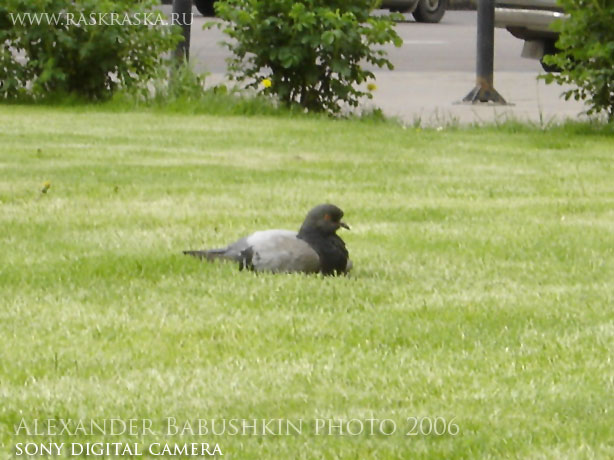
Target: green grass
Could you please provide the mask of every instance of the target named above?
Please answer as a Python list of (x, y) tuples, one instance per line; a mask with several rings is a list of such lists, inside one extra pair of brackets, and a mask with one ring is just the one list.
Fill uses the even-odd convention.
[[(304, 419), (304, 433), (292, 436), (108, 436), (105, 442), (218, 442), (226, 459), (614, 458), (614, 185), (613, 134), (578, 125), (541, 130), (519, 125), (477, 129), (420, 130), (383, 123), (302, 118), (220, 117), (145, 112), (121, 113), (90, 108), (10, 107), (0, 109), (0, 458), (15, 458), (16, 442), (47, 442), (51, 438), (15, 435), (14, 428), (22, 419), (150, 419), (161, 424), (164, 419)], [(356, 269), (350, 277), (251, 274), (229, 264), (207, 264), (181, 255), (182, 249), (216, 247), (259, 228), (298, 228), (308, 208), (324, 201), (342, 206), (353, 230), (343, 233)], [(399, 429), (393, 436), (316, 436), (309, 427), (315, 418), (366, 419), (395, 419)], [(405, 436), (409, 417), (441, 417), (460, 426), (460, 434)], [(54, 436), (53, 442), (90, 442), (98, 437)], [(40, 193), (44, 180), (52, 183), (47, 194)]]

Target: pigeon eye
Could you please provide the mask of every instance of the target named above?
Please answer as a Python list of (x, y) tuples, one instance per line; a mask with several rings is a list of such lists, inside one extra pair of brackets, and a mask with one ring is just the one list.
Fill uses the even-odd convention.
[(331, 219), (331, 218), (330, 214), (326, 214), (325, 213), (324, 218), (326, 221), (330, 221)]

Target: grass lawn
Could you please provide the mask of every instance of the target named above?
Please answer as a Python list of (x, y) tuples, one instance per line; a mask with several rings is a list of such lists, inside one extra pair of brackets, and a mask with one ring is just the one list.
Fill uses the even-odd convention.
[[(0, 116), (0, 458), (17, 458), (16, 443), (85, 442), (168, 443), (217, 442), (226, 459), (389, 459), (614, 458), (614, 137), (573, 126), (545, 131), (520, 127), (423, 130), (373, 122), (349, 122), (307, 118), (219, 117), (148, 112), (120, 113), (90, 108), (2, 107)], [(209, 264), (181, 255), (183, 249), (216, 247), (260, 228), (298, 228), (307, 210), (323, 201), (340, 205), (352, 230), (342, 232), (355, 267), (350, 277), (331, 278), (295, 275), (255, 275), (230, 264)], [(36, 436), (14, 431), (21, 422), (52, 419), (102, 420), (114, 418), (152, 420), (154, 434), (87, 436), (83, 433)], [(179, 426), (201, 419), (278, 419), (302, 422), (302, 433), (199, 435), (167, 433), (166, 417), (175, 417)], [(391, 419), (382, 426), (394, 434), (370, 433), (368, 419)], [(430, 423), (436, 421), (445, 434), (427, 434)], [(45, 180), (52, 186), (41, 194)]]

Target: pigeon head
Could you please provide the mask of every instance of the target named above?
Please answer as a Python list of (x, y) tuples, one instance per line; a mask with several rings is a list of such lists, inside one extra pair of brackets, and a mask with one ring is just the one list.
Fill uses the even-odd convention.
[(349, 229), (349, 226), (342, 221), (343, 211), (339, 208), (331, 204), (322, 204), (309, 211), (297, 236), (298, 238), (307, 242), (318, 254), (320, 258), (320, 272), (326, 275), (329, 275), (347, 272), (348, 258), (348, 252), (343, 241), (336, 233), (339, 228), (342, 227)]
[(341, 226), (349, 230), (349, 226), (341, 220), (344, 214), (342, 210), (336, 206), (331, 204), (322, 204), (315, 207), (309, 211), (305, 219), (299, 232), (299, 234), (310, 233), (315, 232), (324, 235), (329, 235), (334, 234)]

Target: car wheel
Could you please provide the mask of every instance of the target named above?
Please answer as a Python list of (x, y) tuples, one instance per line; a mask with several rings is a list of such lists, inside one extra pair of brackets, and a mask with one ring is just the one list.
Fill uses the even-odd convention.
[(540, 63), (544, 71), (548, 72), (549, 73), (556, 73), (561, 72), (561, 68), (556, 65), (545, 63), (543, 56), (540, 60)]
[(561, 72), (561, 68), (559, 66), (551, 64), (544, 63), (544, 58), (545, 56), (557, 54), (559, 50), (558, 49), (555, 44), (555, 40), (549, 40), (544, 43), (544, 56), (540, 59), (540, 63), (544, 71), (551, 73), (557, 72)]
[(417, 22), (432, 23), (439, 23), (445, 12), (447, 4), (447, 0), (420, 0), (413, 15)]
[(194, 5), (200, 13), (204, 16), (215, 16), (214, 3), (215, 0), (193, 0)]
[(410, 11), (411, 9), (411, 3), (410, 6), (408, 6), (402, 7), (404, 6), (391, 7), (390, 10), (391, 12), (406, 13)]

